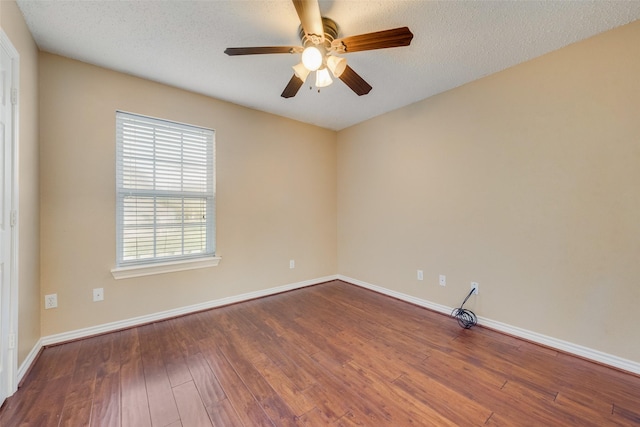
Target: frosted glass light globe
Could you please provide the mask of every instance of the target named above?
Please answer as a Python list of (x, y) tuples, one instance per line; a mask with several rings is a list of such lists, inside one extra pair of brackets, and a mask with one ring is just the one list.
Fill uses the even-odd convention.
[(329, 71), (326, 67), (323, 68), (316, 71), (316, 88), (320, 88), (328, 86), (332, 83), (332, 80), (330, 76)]
[(322, 54), (319, 49), (313, 46), (310, 46), (305, 48), (302, 54), (302, 62), (307, 69), (311, 71), (315, 71), (321, 67), (322, 63)]

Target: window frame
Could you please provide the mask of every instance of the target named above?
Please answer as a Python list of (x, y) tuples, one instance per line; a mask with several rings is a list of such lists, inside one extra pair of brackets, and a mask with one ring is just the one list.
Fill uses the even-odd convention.
[[(216, 255), (216, 226), (215, 131), (212, 129), (118, 110), (115, 115), (116, 131), (116, 266), (111, 271), (115, 279), (149, 275), (218, 265), (221, 258)], [(125, 200), (138, 198), (142, 202), (154, 207), (150, 216), (152, 224), (145, 227), (151, 229), (151, 249), (154, 253), (149, 257), (139, 257), (127, 260), (125, 254), (125, 231), (136, 227), (126, 227), (125, 222), (128, 214), (134, 217), (141, 214), (137, 212), (127, 212), (128, 205)], [(165, 230), (171, 229), (179, 230), (180, 255), (159, 255), (157, 246), (161, 238), (156, 231), (164, 219), (158, 205), (162, 200), (182, 203), (181, 218), (176, 222), (174, 212), (168, 212), (167, 217), (173, 218), (171, 225), (164, 225)], [(204, 190), (184, 190), (188, 175), (183, 171), (187, 164), (183, 142), (185, 135), (194, 136), (205, 141), (205, 147), (198, 141), (198, 161), (205, 163), (205, 178), (200, 177), (197, 183), (204, 186)], [(185, 218), (185, 201), (192, 201), (204, 207), (204, 221), (200, 225), (204, 227), (205, 244), (201, 253), (185, 254), (186, 229), (199, 226)], [(168, 144), (174, 148), (180, 145), (180, 157), (170, 157), (171, 167), (179, 166), (180, 171), (177, 179), (180, 189), (157, 188), (162, 186), (162, 180), (175, 179), (175, 171), (158, 173), (161, 164), (167, 164), (167, 159), (160, 159), (160, 150), (167, 140), (162, 140), (157, 133), (168, 131), (180, 136), (168, 138)], [(126, 164), (132, 158), (131, 150), (128, 158), (124, 153), (126, 147), (127, 151), (132, 148), (140, 150), (134, 153), (140, 162), (151, 166), (151, 178), (145, 177), (151, 183), (142, 188), (137, 176), (133, 187), (128, 187), (124, 184)], [(152, 152), (135, 146), (137, 138), (126, 138), (124, 128), (138, 125), (154, 131), (153, 135), (146, 138), (145, 142)]]

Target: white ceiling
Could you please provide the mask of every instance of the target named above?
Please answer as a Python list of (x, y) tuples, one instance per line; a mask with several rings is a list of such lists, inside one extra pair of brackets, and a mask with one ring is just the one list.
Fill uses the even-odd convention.
[(339, 37), (408, 26), (414, 34), (413, 42), (407, 47), (353, 53), (346, 55), (349, 65), (374, 87), (370, 94), (359, 97), (339, 80), (319, 93), (305, 84), (294, 98), (286, 99), (279, 96), (293, 74), (291, 67), (299, 62), (299, 55), (279, 54), (228, 57), (223, 52), (226, 47), (283, 45), (299, 45), (298, 30), (299, 21), (291, 0), (252, 1), (244, 0), (218, 1), (87, 1), (16, 0), (37, 43), (42, 50), (167, 84), (238, 104), (331, 129), (338, 130), (496, 72), (612, 28), (640, 19), (640, 1), (518, 1), (320, 0), (321, 13), (337, 22), (340, 28)]

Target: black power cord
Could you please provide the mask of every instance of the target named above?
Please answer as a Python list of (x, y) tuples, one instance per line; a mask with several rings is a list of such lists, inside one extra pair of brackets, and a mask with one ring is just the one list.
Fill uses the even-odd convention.
[(475, 314), (471, 311), (463, 308), (464, 305), (470, 297), (474, 292), (475, 288), (470, 291), (470, 292), (464, 300), (460, 307), (456, 308), (452, 311), (451, 316), (455, 318), (460, 326), (465, 329), (469, 329), (477, 324), (477, 318)]

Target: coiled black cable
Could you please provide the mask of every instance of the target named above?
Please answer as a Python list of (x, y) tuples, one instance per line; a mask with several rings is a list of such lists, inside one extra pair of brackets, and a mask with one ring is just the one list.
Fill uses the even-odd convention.
[(477, 324), (477, 318), (475, 314), (471, 311), (463, 308), (464, 305), (473, 293), (474, 293), (475, 289), (472, 289), (463, 302), (459, 308), (455, 308), (450, 315), (455, 318), (460, 326), (465, 329), (468, 329)]

